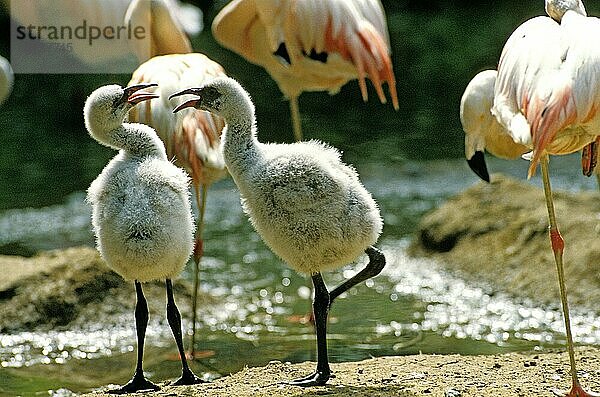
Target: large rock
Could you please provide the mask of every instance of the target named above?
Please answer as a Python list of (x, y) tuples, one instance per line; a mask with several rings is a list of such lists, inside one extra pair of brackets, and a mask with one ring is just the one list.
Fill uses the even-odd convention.
[[(558, 303), (558, 285), (556, 271), (548, 233), (548, 217), (542, 189), (501, 175), (493, 175), (491, 184), (479, 183), (447, 201), (444, 205), (425, 215), (421, 222), (411, 248), (411, 254), (437, 257), (451, 269), (471, 279), (484, 281), (512, 294), (531, 298), (543, 303)], [(565, 241), (564, 261), (569, 300), (577, 306), (584, 305), (597, 310), (600, 296), (600, 194), (596, 192), (569, 193), (554, 191), (554, 199), (558, 224)]]
[[(67, 249), (44, 252), (31, 258), (26, 258), (15, 256), (0, 256), (0, 333), (14, 332), (20, 330), (62, 329), (92, 321), (104, 320), (124, 312), (132, 312), (135, 304), (135, 291), (132, 283), (126, 282), (117, 274), (108, 268), (95, 249), (88, 247), (77, 247)], [(165, 296), (164, 283), (155, 282), (145, 285), (144, 290), (151, 310), (164, 312)], [(177, 280), (174, 285), (180, 309), (188, 311), (189, 292), (188, 285)]]

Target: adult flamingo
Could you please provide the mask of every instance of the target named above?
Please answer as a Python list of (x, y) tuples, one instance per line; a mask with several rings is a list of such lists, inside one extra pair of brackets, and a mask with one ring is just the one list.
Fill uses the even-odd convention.
[(227, 173), (220, 147), (220, 137), (224, 124), (223, 119), (206, 111), (189, 109), (173, 115), (172, 104), (168, 100), (169, 96), (187, 87), (201, 85), (218, 76), (226, 76), (221, 66), (204, 55), (196, 53), (157, 56), (140, 65), (133, 75), (129, 84), (157, 83), (159, 97), (132, 109), (129, 114), (129, 120), (153, 126), (166, 147), (168, 156), (190, 172), (199, 214), (195, 235), (194, 262), (194, 280), (192, 304), (192, 332), (190, 348), (190, 356), (195, 357), (195, 342), (199, 277), (199, 266), (203, 252), (203, 231), (207, 194), (210, 185), (217, 180), (223, 178)]
[(379, 0), (234, 0), (219, 12), (213, 22), (212, 28), (215, 38), (224, 46), (236, 52), (249, 61), (264, 67), (277, 83), (280, 89), (289, 101), (296, 142), (303, 140), (297, 97), (304, 91), (328, 91), (332, 94), (336, 93), (347, 81), (358, 78), (363, 100), (367, 100), (366, 76), (370, 78), (382, 103), (387, 101), (382, 87), (383, 82), (387, 82), (394, 109), (399, 109), (384, 10)]
[(491, 112), (516, 143), (526, 146), (532, 150), (528, 176), (533, 176), (540, 163), (548, 213), (550, 238), (557, 269), (572, 377), (572, 387), (567, 394), (555, 390), (555, 394), (575, 397), (600, 395), (585, 391), (581, 386), (577, 375), (563, 265), (564, 241), (558, 229), (550, 185), (548, 159), (550, 154), (568, 154), (594, 144), (600, 134), (600, 95), (597, 70), (600, 66), (600, 44), (588, 38), (600, 35), (600, 20), (587, 16), (584, 6), (580, 0), (545, 0), (545, 7), (549, 17), (542, 16), (533, 18), (520, 25), (507, 40), (500, 59)]
[(529, 151), (527, 147), (514, 141), (503, 126), (498, 122), (491, 112), (494, 98), (494, 90), (497, 74), (497, 70), (486, 70), (477, 74), (468, 84), (461, 99), (460, 108), (460, 117), (465, 135), (465, 155), (469, 166), (479, 177), (489, 183), (490, 179), (484, 157), (484, 149), (498, 157), (506, 159), (515, 159)]
[[(130, 0), (125, 16), (125, 24), (133, 26), (150, 26), (149, 40), (132, 47), (140, 62), (146, 61), (153, 56), (160, 55), (186, 53), (192, 52), (192, 47), (187, 34), (198, 33), (202, 30), (202, 15), (199, 10), (184, 8), (193, 6), (180, 4), (172, 0)], [(196, 23), (190, 23), (189, 18), (193, 21), (199, 17)], [(194, 11), (199, 13), (194, 17)]]
[[(487, 151), (495, 156), (505, 159), (516, 159), (531, 150), (526, 146), (515, 142), (505, 127), (501, 125), (491, 111), (494, 99), (494, 91), (497, 74), (497, 70), (484, 70), (476, 75), (468, 84), (461, 99), (460, 110), (460, 117), (465, 136), (465, 154), (469, 167), (482, 179), (489, 183), (490, 179), (483, 152)], [(600, 137), (596, 137), (596, 140), (585, 146), (582, 151), (582, 173), (589, 177), (594, 171), (600, 188), (600, 167), (596, 167)]]

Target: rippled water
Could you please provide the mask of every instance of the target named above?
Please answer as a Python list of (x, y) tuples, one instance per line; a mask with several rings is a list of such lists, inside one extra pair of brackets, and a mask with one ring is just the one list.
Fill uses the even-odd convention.
[[(407, 257), (406, 247), (420, 215), (441, 203), (449, 196), (477, 181), (462, 161), (453, 161), (404, 164), (392, 167), (373, 164), (359, 168), (365, 184), (379, 202), (386, 225), (379, 245), (386, 253), (388, 265), (381, 275), (352, 290), (336, 302), (332, 310), (329, 331), (331, 361), (356, 360), (376, 356), (420, 352), (473, 354), (550, 347), (564, 344), (563, 325), (559, 306), (543, 307), (510, 297), (488, 285), (473, 285), (447, 273), (434, 261)], [(205, 256), (202, 263), (202, 290), (219, 303), (209, 308), (200, 308), (201, 317), (199, 349), (214, 351), (214, 356), (205, 360), (207, 377), (237, 371), (245, 365), (260, 365), (274, 359), (293, 362), (314, 359), (314, 339), (310, 325), (296, 322), (309, 310), (308, 280), (289, 269), (266, 248), (241, 211), (238, 194), (231, 180), (214, 185), (210, 192), (205, 234)], [(101, 359), (118, 353), (132, 351), (135, 346), (132, 307), (116, 314), (111, 329), (99, 323), (65, 332), (27, 332), (0, 336), (0, 366), (5, 367), (30, 366), (34, 364), (60, 365), (71, 359)], [(39, 209), (15, 209), (0, 213), (0, 247), (30, 250), (93, 243), (89, 222), (89, 209), (83, 201), (83, 192), (69, 196), (64, 205)], [(578, 176), (578, 158), (571, 157), (552, 162), (554, 188), (571, 190), (596, 189), (595, 181)], [(577, 343), (600, 344), (600, 318), (596, 314), (579, 311), (574, 306), (572, 320)], [(171, 346), (171, 333), (164, 319), (151, 317), (147, 346)], [(526, 162), (490, 161), (490, 169), (520, 177), (525, 173)], [(325, 275), (326, 283), (333, 286), (352, 276), (364, 261), (363, 257), (359, 263)], [(183, 277), (191, 277), (188, 270)]]

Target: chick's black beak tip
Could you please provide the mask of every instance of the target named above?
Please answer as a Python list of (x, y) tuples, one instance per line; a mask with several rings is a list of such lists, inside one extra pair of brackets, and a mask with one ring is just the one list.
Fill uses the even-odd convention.
[(155, 83), (143, 83), (129, 86), (124, 89), (123, 99), (131, 105), (133, 106), (141, 102), (153, 99), (159, 97), (159, 95), (153, 93), (145, 92), (139, 92), (144, 89), (159, 86)]
[(193, 100), (189, 100), (177, 106), (173, 111), (173, 113), (176, 113), (183, 109), (193, 107), (195, 108), (198, 102), (198, 99), (191, 99)]

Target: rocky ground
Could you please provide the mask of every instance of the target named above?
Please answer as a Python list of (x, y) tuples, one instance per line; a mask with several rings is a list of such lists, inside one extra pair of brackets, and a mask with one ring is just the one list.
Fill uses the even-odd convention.
[[(135, 292), (133, 283), (128, 283), (108, 268), (95, 249), (90, 247), (76, 247), (67, 249), (43, 252), (30, 258), (14, 256), (0, 256), (0, 333), (32, 329), (42, 330), (57, 329), (65, 329), (85, 323), (91, 319), (110, 318), (117, 308), (131, 308), (134, 303)], [(160, 312), (164, 311), (164, 285), (160, 282), (145, 284), (144, 289), (151, 310)], [(190, 293), (189, 284), (176, 279), (174, 286), (181, 310), (187, 310)]]
[[(174, 387), (164, 384), (162, 390), (150, 395), (165, 396), (405, 396), (421, 395), (442, 396), (550, 396), (552, 387), (568, 388), (569, 384), (568, 360), (564, 352), (539, 351), (527, 353), (483, 356), (423, 355), (378, 358), (359, 362), (332, 364), (335, 376), (327, 386), (306, 389), (284, 386), (279, 382), (304, 375), (313, 369), (314, 363), (290, 364), (274, 362), (263, 368), (249, 368), (206, 384), (189, 387)], [(413, 255), (437, 258), (451, 270), (470, 280), (482, 280), (514, 295), (528, 297), (539, 303), (558, 303), (555, 269), (547, 234), (547, 218), (542, 190), (499, 175), (493, 175), (491, 184), (480, 183), (453, 198), (424, 217), (410, 249)], [(25, 329), (64, 329), (110, 313), (116, 306), (132, 306), (133, 287), (107, 268), (93, 248), (81, 247), (42, 253), (32, 258), (0, 255), (0, 334)], [(572, 304), (597, 309), (600, 292), (600, 193), (592, 192), (575, 195), (557, 192), (555, 196), (558, 220), (567, 245), (565, 256), (567, 283)], [(600, 391), (600, 349), (588, 347), (577, 351), (581, 381), (592, 390)], [(144, 287), (149, 303), (160, 306), (150, 310), (163, 311), (164, 287), (158, 283)], [(114, 364), (115, 372), (109, 381), (125, 382), (130, 374), (131, 365), (129, 356)], [(189, 285), (179, 282), (176, 286), (182, 311), (189, 300)], [(51, 371), (64, 371), (65, 380), (78, 372), (68, 365)], [(93, 396), (104, 395), (103, 388)], [(154, 368), (162, 364), (149, 362)]]

